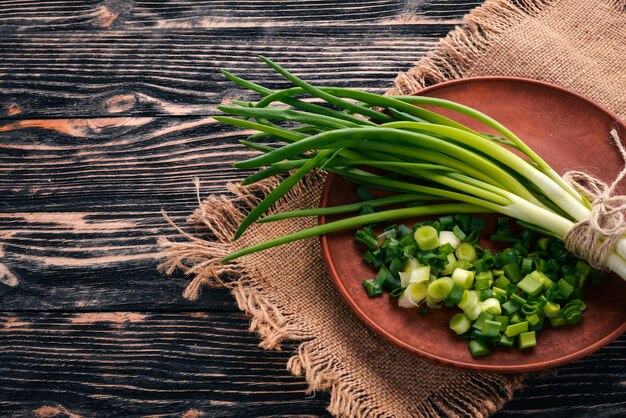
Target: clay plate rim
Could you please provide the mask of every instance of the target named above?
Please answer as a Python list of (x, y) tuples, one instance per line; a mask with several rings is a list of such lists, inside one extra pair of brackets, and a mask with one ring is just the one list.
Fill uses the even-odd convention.
[[(347, 294), (347, 290), (339, 276), (330, 253), (327, 236), (323, 234), (320, 238), (323, 256), (326, 267), (343, 300), (348, 304), (350, 308), (370, 329), (389, 342), (411, 353), (416, 354), (440, 364), (483, 372), (516, 373), (537, 371), (562, 365), (586, 356), (598, 350), (618, 337), (626, 331), (626, 321), (622, 326), (586, 347), (568, 355), (563, 355), (550, 360), (518, 365), (493, 365), (482, 363), (469, 363), (462, 360), (455, 360), (425, 351), (407, 344), (372, 321), (368, 315)], [(610, 117), (626, 130), (626, 126), (617, 115), (584, 96), (565, 88), (541, 81), (519, 77), (485, 76), (487, 77), (474, 77), (443, 82), (422, 89), (412, 95), (419, 95), (457, 84), (469, 84), (475, 82), (486, 82), (493, 81), (502, 82), (525, 83), (537, 85), (562, 92), (574, 97), (596, 108)], [(328, 200), (335, 175), (329, 172), (324, 185), (320, 206), (325, 206)], [(326, 222), (326, 216), (321, 216), (318, 223), (322, 224)]]

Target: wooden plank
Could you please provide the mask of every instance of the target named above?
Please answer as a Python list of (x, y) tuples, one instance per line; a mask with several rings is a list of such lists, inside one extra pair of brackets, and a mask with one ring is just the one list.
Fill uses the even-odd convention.
[(266, 27), (311, 25), (326, 26), (341, 24), (359, 25), (374, 23), (394, 24), (412, 22), (436, 23), (442, 21), (458, 23), (463, 15), (482, 2), (471, 0), (453, 2), (442, 0), (344, 0), (340, 1), (320, 0), (252, 0), (245, 1), (185, 0), (173, 2), (108, 0), (100, 1), (48, 1), (44, 4), (29, 0), (4, 0), (0, 5), (0, 26), (2, 31), (25, 30), (37, 31), (48, 30), (68, 30), (85, 29), (94, 30), (127, 29), (161, 30), (187, 28), (262, 26)]
[[(181, 298), (182, 289), (187, 280), (183, 277), (169, 278), (157, 273), (158, 253), (156, 241), (159, 236), (178, 237), (159, 212), (163, 207), (181, 226), (197, 206), (196, 192), (191, 178), (198, 177), (202, 182), (202, 194), (224, 193), (228, 182), (240, 180), (245, 173), (234, 170), (231, 163), (250, 153), (236, 142), (241, 136), (232, 128), (217, 125), (212, 118), (110, 118), (106, 119), (61, 119), (0, 121), (0, 266), (2, 279), (0, 305), (3, 309), (159, 309), (164, 307), (186, 309), (193, 305)], [(218, 309), (233, 309), (233, 304), (227, 292), (216, 292), (214, 297), (203, 300), (202, 305)]]
[(286, 66), (296, 74), (316, 83), (326, 85), (348, 86), (381, 92), (390, 87), (397, 72), (407, 69), (451, 29), (452, 25), (406, 25), (368, 25), (364, 27), (279, 27), (270, 29), (261, 27), (229, 28), (167, 31), (156, 36), (151, 32), (118, 30), (105, 32), (77, 31), (44, 34), (16, 32), (6, 36), (0, 46), (0, 71), (8, 75), (0, 80), (0, 116), (17, 119), (175, 115), (209, 115), (215, 113), (215, 106), (228, 98), (247, 98), (252, 97), (225, 79), (217, 70), (224, 68), (273, 88), (288, 85), (259, 62), (256, 56), (263, 54)]
[(305, 394), (306, 385), (301, 379), (291, 376), (285, 366), (292, 351), (264, 352), (256, 346), (257, 337), (247, 331), (247, 323), (240, 315), (230, 316), (204, 312), (159, 315), (130, 312), (105, 313), (95, 312), (75, 314), (0, 314), (0, 408), (3, 416), (54, 416), (56, 412), (70, 416), (143, 416), (150, 415), (186, 417), (213, 416), (261, 416), (296, 411), (300, 414), (323, 415), (325, 394), (312, 397)]
[[(137, 312), (92, 312), (71, 314), (55, 313), (4, 313), (0, 315), (0, 400), (3, 416), (43, 416), (46, 411), (59, 411), (84, 416), (97, 416), (105, 412), (112, 416), (146, 415), (181, 416), (195, 410), (198, 416), (251, 416), (324, 415), (328, 394), (306, 395), (303, 380), (289, 375), (284, 365), (294, 350), (291, 346), (280, 352), (265, 352), (256, 347), (257, 337), (247, 331), (247, 320), (240, 314), (221, 314), (206, 312), (156, 314)], [(556, 374), (533, 378), (496, 417), (523, 416), (625, 416), (626, 406), (622, 381), (626, 368), (622, 354), (626, 344), (626, 335), (590, 357), (558, 369)]]

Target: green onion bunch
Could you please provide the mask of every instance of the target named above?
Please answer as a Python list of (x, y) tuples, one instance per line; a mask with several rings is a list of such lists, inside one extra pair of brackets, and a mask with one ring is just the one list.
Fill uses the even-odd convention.
[[(260, 57), (263, 62), (295, 86), (286, 89), (272, 90), (222, 71), (228, 79), (261, 95), (258, 102), (235, 101), (229, 106), (217, 106), (226, 116), (215, 116), (216, 120), (239, 127), (259, 131), (241, 143), (262, 154), (234, 165), (239, 168), (260, 170), (243, 181), (250, 184), (277, 174), (284, 174), (286, 178), (245, 217), (235, 235), (239, 238), (253, 222), (266, 222), (298, 216), (312, 216), (325, 214), (358, 213), (364, 205), (358, 204), (291, 212), (263, 217), (266, 211), (309, 172), (319, 169), (334, 173), (357, 185), (393, 194), (368, 201), (368, 206), (378, 208), (370, 213), (363, 213), (293, 233), (237, 251), (224, 258), (224, 262), (258, 251), (301, 239), (378, 222), (430, 215), (496, 212), (516, 219), (545, 235), (563, 240), (576, 223), (589, 218), (591, 204), (510, 130), (483, 113), (452, 101), (422, 96), (384, 96), (346, 88), (312, 86), (266, 58)], [(499, 135), (484, 134), (423, 107), (423, 105), (451, 110), (470, 117), (495, 130)], [(606, 267), (626, 279), (626, 240), (620, 239), (606, 258)], [(388, 205), (423, 200), (429, 204), (388, 210)], [(260, 139), (280, 142), (279, 147), (260, 144)]]

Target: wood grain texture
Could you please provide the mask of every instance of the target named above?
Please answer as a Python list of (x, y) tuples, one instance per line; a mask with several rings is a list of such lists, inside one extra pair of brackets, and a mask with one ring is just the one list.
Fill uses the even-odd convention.
[(212, 115), (215, 111), (215, 106), (227, 98), (250, 98), (249, 93), (242, 91), (224, 78), (217, 70), (224, 68), (251, 80), (264, 81), (272, 88), (287, 85), (256, 59), (259, 54), (265, 55), (286, 66), (297, 75), (319, 84), (356, 87), (381, 92), (388, 88), (399, 71), (408, 68), (453, 26), (409, 24), (395, 26), (375, 25), (322, 28), (318, 27), (256, 27), (184, 30), (157, 32), (119, 30), (103, 32), (81, 31), (46, 34), (16, 32), (0, 44), (0, 72), (6, 75), (0, 79), (0, 116), (11, 118), (65, 118), (115, 116), (196, 115)]
[[(316, 83), (356, 87), (380, 93), (390, 85), (397, 72), (409, 68), (480, 1), (412, 0), (275, 0), (224, 1), (210, 0), (143, 1), (118, 0), (68, 1), (1, 0), (0, 5), (0, 339), (0, 416), (183, 416), (323, 416), (328, 394), (306, 395), (304, 380), (290, 376), (284, 366), (292, 351), (266, 352), (257, 348), (258, 338), (247, 332), (247, 319), (238, 311), (227, 291), (206, 290), (200, 301), (192, 304), (179, 297), (186, 278), (166, 278), (156, 273), (156, 236), (172, 234), (158, 212), (163, 207), (180, 223), (196, 206), (192, 176), (201, 178), (203, 194), (226, 192), (226, 182), (239, 180), (247, 173), (234, 171), (231, 163), (249, 154), (236, 142), (243, 134), (214, 123), (215, 106), (228, 98), (251, 98), (216, 74), (220, 67), (275, 88), (285, 85), (257, 62), (256, 54), (266, 55)], [(622, 338), (590, 357), (559, 369), (557, 374), (534, 379), (496, 417), (535, 416), (625, 416), (626, 337)]]
[(414, 22), (438, 24), (444, 21), (459, 23), (460, 17), (481, 3), (475, 0), (456, 1), (434, 0), (302, 0), (250, 1), (183, 0), (172, 2), (127, 0), (81, 1), (48, 1), (43, 4), (30, 0), (3, 0), (0, 4), (0, 23), (5, 31), (26, 29), (31, 31), (88, 29), (93, 30), (124, 29), (140, 29), (152, 31), (167, 29), (250, 27), (300, 26), (304, 23), (310, 26), (360, 25), (373, 23), (390, 24), (400, 24)]
[(258, 416), (291, 413), (317, 415), (325, 413), (322, 404), (327, 395), (305, 395), (306, 386), (302, 379), (289, 375), (285, 366), (292, 350), (266, 352), (256, 347), (258, 338), (250, 333), (240, 315), (224, 315), (203, 312), (159, 315), (134, 312), (92, 312), (72, 314), (0, 314), (0, 410), (2, 416), (49, 416), (45, 412), (62, 411), (58, 416), (73, 414), (77, 416), (128, 416), (151, 415), (178, 417), (185, 416)]
[[(172, 308), (189, 309), (190, 304), (180, 297), (186, 279), (180, 277), (173, 279), (157, 274), (158, 252), (156, 241), (159, 236), (176, 237), (159, 212), (163, 207), (181, 226), (198, 203), (192, 177), (197, 177), (202, 181), (201, 194), (224, 193), (228, 182), (237, 181), (246, 173), (232, 169), (233, 162), (250, 153), (236, 142), (241, 135), (229, 127), (218, 126), (212, 118), (118, 118), (99, 119), (60, 119), (0, 121), (0, 240), (1, 264), (6, 271), (0, 280), (0, 309), (150, 309)], [(215, 297), (202, 303), (215, 309), (232, 309), (233, 304), (225, 292), (217, 292)]]
[[(3, 415), (22, 416), (40, 416), (50, 407), (80, 416), (121, 416), (152, 415), (180, 417), (191, 411), (208, 416), (325, 415), (323, 405), (328, 399), (326, 394), (306, 395), (304, 382), (286, 372), (285, 363), (292, 354), (293, 346), (288, 346), (281, 352), (265, 352), (255, 347), (258, 338), (248, 332), (245, 319), (239, 314), (221, 314), (209, 312), (155, 314), (142, 312), (88, 312), (84, 313), (17, 313), (0, 315), (0, 405)], [(626, 336), (593, 355), (559, 369), (556, 375), (530, 379), (526, 389), (517, 393), (515, 399), (495, 417), (508, 417), (526, 414), (533, 416), (580, 416), (617, 417), (626, 414), (623, 380), (626, 365), (621, 354), (626, 346)]]

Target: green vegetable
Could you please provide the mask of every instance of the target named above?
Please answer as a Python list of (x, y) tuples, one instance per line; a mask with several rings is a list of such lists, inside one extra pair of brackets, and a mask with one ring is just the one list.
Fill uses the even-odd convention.
[(426, 195), (414, 194), (400, 194), (391, 196), (340, 206), (315, 208), (272, 214), (259, 219), (259, 223), (271, 222), (296, 217), (311, 216), (334, 215), (359, 211), (366, 207), (374, 208), (396, 204), (421, 200), (427, 200), (433, 198)]
[(302, 239), (308, 238), (342, 230), (349, 229), (364, 225), (396, 219), (404, 219), (413, 217), (434, 215), (444, 213), (466, 211), (473, 214), (481, 209), (472, 205), (446, 204), (438, 204), (432, 205), (399, 209), (395, 209), (349, 218), (327, 223), (279, 237), (275, 239), (254, 245), (234, 252), (222, 259), (222, 262), (230, 261), (242, 256)]
[(502, 312), (501, 306), (498, 300), (494, 298), (488, 298), (480, 303), (481, 309), (482, 311), (487, 312), (493, 315), (500, 315)]
[(512, 337), (528, 331), (528, 325), (529, 325), (527, 321), (526, 321), (518, 323), (507, 326), (505, 333), (506, 337)]
[(471, 271), (460, 268), (456, 268), (452, 273), (451, 278), (453, 282), (462, 287), (469, 290), (474, 282), (474, 278), (475, 272)]
[(427, 291), (428, 283), (423, 281), (421, 282), (416, 282), (410, 283), (404, 292), (399, 298), (398, 303), (400, 307), (406, 307), (406, 308), (418, 306), (426, 300), (427, 295)]
[(377, 238), (371, 228), (367, 227), (359, 230), (355, 235), (355, 240), (364, 244), (370, 249), (376, 248), (378, 244)]
[(490, 320), (485, 320), (481, 331), (481, 335), (488, 338), (498, 337), (500, 332), (500, 329), (502, 325), (501, 322)]
[(567, 323), (566, 319), (562, 316), (558, 316), (551, 318), (549, 318), (549, 320), (551, 324), (554, 328), (566, 325)]
[(514, 344), (516, 340), (516, 338), (515, 336), (511, 337), (505, 336), (507, 335), (502, 335), (499, 340), (498, 343), (498, 344), (509, 347), (513, 347)]
[(477, 357), (484, 356), (490, 354), (490, 351), (487, 346), (485, 342), (482, 341), (477, 339), (474, 339), (469, 342), (469, 348), (470, 352), (473, 357)]
[(522, 280), (517, 283), (517, 287), (528, 294), (532, 296), (536, 296), (542, 291), (543, 287), (543, 282), (539, 282), (529, 275), (526, 275)]
[(548, 318), (552, 318), (556, 317), (559, 313), (560, 311), (560, 307), (558, 303), (548, 301), (544, 306), (543, 309), (544, 315)]
[(462, 298), (465, 291), (464, 287), (459, 286), (456, 284), (454, 284), (452, 289), (445, 301), (446, 306), (450, 307), (455, 306), (459, 304)]
[(564, 279), (560, 279), (557, 283), (558, 289), (559, 287), (559, 292), (562, 297), (566, 299), (571, 295), (574, 290), (574, 287), (565, 280)]
[(518, 264), (517, 265), (517, 261), (516, 261), (503, 265), (502, 270), (503, 270), (505, 275), (508, 279), (514, 283), (515, 283), (519, 282), (522, 278), (522, 274)]
[(458, 259), (465, 260), (471, 263), (473, 263), (477, 258), (476, 252), (472, 244), (465, 242), (461, 242), (455, 250), (455, 254)]
[(439, 239), (438, 234), (436, 229), (431, 226), (424, 225), (420, 227), (415, 230), (415, 239), (419, 248), (423, 251), (428, 250), (433, 250), (439, 246)]
[(428, 285), (427, 294), (433, 301), (441, 301), (445, 299), (450, 293), (455, 283), (453, 281), (450, 277), (443, 277), (433, 281)]
[(401, 286), (404, 287), (408, 286), (411, 283), (428, 281), (430, 277), (431, 266), (423, 266), (418, 264), (416, 267), (412, 268), (408, 271), (404, 271), (399, 273), (399, 276), (401, 280)]
[(471, 321), (462, 313), (458, 313), (452, 317), (450, 321), (449, 327), (458, 335), (465, 333), (469, 329), (471, 325)]
[(374, 279), (364, 280), (363, 285), (367, 291), (369, 297), (377, 296), (381, 296), (383, 293), (383, 286), (386, 280), (393, 280), (393, 277), (387, 268), (383, 265), (380, 269), (376, 278)]
[(528, 348), (536, 346), (536, 340), (535, 331), (532, 331), (528, 332), (524, 332), (520, 334), (519, 335), (519, 348), (522, 349)]
[(521, 308), (522, 304), (514, 300), (509, 300), (501, 306), (503, 311), (506, 315), (510, 316), (516, 312)]
[(501, 326), (500, 327), (500, 331), (502, 332), (506, 331), (506, 329), (509, 324), (509, 317), (507, 316), (495, 316), (495, 321), (500, 322)]

